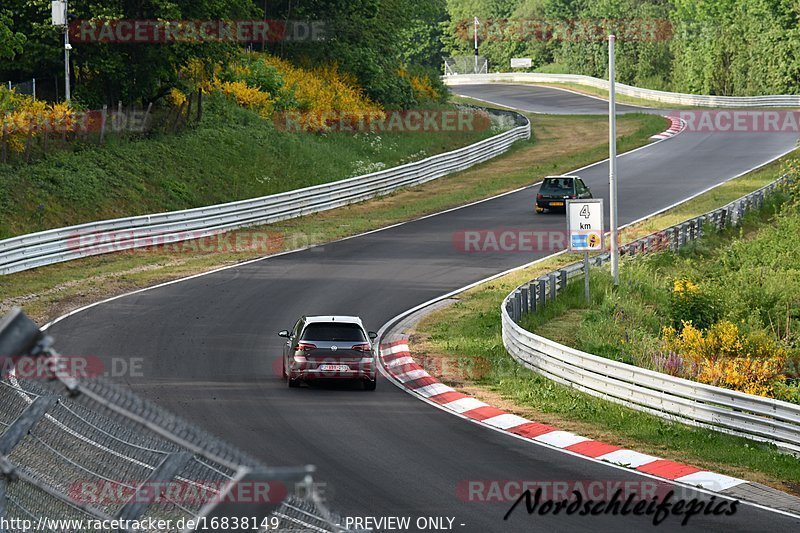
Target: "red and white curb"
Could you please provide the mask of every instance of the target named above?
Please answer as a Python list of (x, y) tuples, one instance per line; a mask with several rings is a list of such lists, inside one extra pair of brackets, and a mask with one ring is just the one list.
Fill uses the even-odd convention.
[(680, 118), (667, 116), (665, 118), (669, 119), (671, 123), (670, 127), (665, 131), (661, 133), (654, 135), (649, 138), (652, 140), (663, 140), (674, 136), (684, 131), (686, 127), (686, 122)]
[(719, 492), (744, 484), (744, 480), (704, 470), (685, 464), (659, 458), (608, 444), (532, 421), (520, 416), (509, 413), (453, 389), (427, 373), (411, 356), (407, 340), (381, 344), (380, 356), (383, 366), (388, 375), (410, 392), (440, 406), (444, 409), (483, 425), (510, 433), (528, 440), (627, 468), (668, 480)]

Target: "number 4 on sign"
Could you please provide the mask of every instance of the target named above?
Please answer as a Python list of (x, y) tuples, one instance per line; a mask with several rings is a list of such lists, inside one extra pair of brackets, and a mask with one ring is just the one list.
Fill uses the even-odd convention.
[(579, 216), (581, 216), (587, 219), (591, 218), (590, 217), (590, 210), (588, 205), (584, 205), (580, 212), (579, 211)]

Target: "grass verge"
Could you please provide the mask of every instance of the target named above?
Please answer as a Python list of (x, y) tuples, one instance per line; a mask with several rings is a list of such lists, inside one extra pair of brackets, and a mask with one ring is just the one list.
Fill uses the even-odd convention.
[[(416, 328), (412, 335), (412, 351), (419, 356), (445, 359), (447, 363), (435, 364), (432, 368), (457, 368), (459, 372), (441, 377), (457, 388), (489, 403), (540, 422), (624, 447), (769, 485), (788, 492), (800, 493), (800, 463), (796, 458), (779, 452), (775, 447), (701, 428), (694, 428), (635, 411), (573, 390), (550, 381), (519, 365), (508, 355), (502, 344), (499, 308), (506, 295), (522, 283), (578, 259), (576, 255), (562, 254), (474, 288), (460, 295), (454, 304), (430, 314)], [(638, 228), (663, 229), (673, 223), (723, 205), (776, 178), (783, 163), (778, 161), (760, 170), (728, 182), (686, 203), (637, 226)], [(557, 340), (569, 340), (568, 330), (582, 319), (575, 311), (563, 314), (559, 326), (546, 331)]]
[[(564, 172), (604, 158), (607, 152), (607, 137), (604, 117), (577, 117), (536, 115), (531, 117), (534, 137), (528, 142), (519, 142), (505, 155), (466, 171), (383, 197), (343, 208), (262, 227), (233, 231), (233, 242), (240, 235), (264, 231), (273, 237), (268, 252), (261, 248), (219, 252), (195, 253), (190, 242), (173, 250), (132, 251), (89, 258), (0, 277), (0, 313), (18, 304), (38, 322), (45, 322), (65, 312), (100, 299), (143, 287), (277, 252), (330, 241), (436, 212), (534, 183), (546, 175)], [(666, 122), (663, 118), (650, 115), (628, 115), (620, 119), (618, 128), (620, 150), (625, 151), (646, 144), (651, 135), (664, 129)]]
[(0, 239), (47, 229), (111, 218), (185, 209), (274, 194), (373, 172), (462, 147), (497, 133), (485, 128), (420, 133), (396, 132), (373, 134), (338, 132), (323, 134), (282, 132), (273, 123), (216, 95), (208, 96), (202, 122), (179, 134), (154, 133), (151, 137), (129, 138), (110, 136), (104, 146), (87, 145), (73, 151), (55, 151), (47, 159), (27, 165), (23, 163), (0, 166)]

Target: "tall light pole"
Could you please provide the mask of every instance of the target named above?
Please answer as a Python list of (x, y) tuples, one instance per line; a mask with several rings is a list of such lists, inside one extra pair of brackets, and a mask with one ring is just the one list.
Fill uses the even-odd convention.
[(69, 53), (71, 49), (68, 32), (68, 6), (66, 0), (52, 0), (51, 5), (52, 26), (63, 26), (64, 36), (64, 61), (65, 83), (65, 99), (68, 104), (71, 98), (70, 89), (70, 84)]
[(474, 70), (475, 74), (479, 74), (478, 67), (478, 31), (480, 23), (478, 17), (474, 17)]
[(65, 0), (64, 3), (64, 58), (65, 64), (64, 63), (65, 78), (65, 98), (67, 103), (69, 104), (71, 99), (70, 82), (70, 74), (69, 59), (71, 47), (69, 40), (68, 15), (68, 2)]
[(619, 286), (619, 264), (618, 231), (617, 183), (617, 160), (616, 137), (616, 106), (615, 83), (615, 35), (611, 34), (609, 38), (609, 190), (610, 223), (611, 229), (611, 267), (614, 286)]

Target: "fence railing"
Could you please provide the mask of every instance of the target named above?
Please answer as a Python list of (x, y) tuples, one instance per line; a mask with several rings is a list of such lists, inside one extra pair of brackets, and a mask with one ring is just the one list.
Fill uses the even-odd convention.
[(530, 138), (531, 130), (530, 123), (525, 116), (517, 113), (491, 110), (494, 115), (513, 117), (516, 126), (510, 130), (460, 149), (375, 173), (259, 198), (180, 211), (123, 218), (89, 223), (24, 235), (0, 241), (0, 274), (6, 274), (83, 257), (148, 246), (158, 243), (169, 243), (201, 238), (243, 227), (271, 223), (332, 209), (387, 194), (402, 188), (421, 184), (481, 163), (505, 152), (518, 140)]
[(231, 446), (113, 384), (84, 376), (77, 378), (72, 370), (85, 366), (60, 356), (52, 347), (52, 341), (17, 308), (0, 321), (0, 354), (15, 354), (14, 364), (4, 364), (0, 382), (0, 521), (14, 524), (5, 531), (30, 531), (35, 530), (61, 532), (65, 526), (49, 525), (38, 520), (84, 520), (84, 531), (102, 531), (88, 526), (89, 520), (172, 520), (170, 531), (191, 531), (187, 521), (204, 519), (212, 531), (215, 520), (258, 517), (258, 522), (247, 529), (341, 531), (339, 518), (330, 513), (314, 492), (313, 467), (269, 468)]
[[(563, 291), (570, 279), (583, 275), (583, 263), (579, 262), (544, 275), (518, 288), (505, 299), (501, 307), (503, 342), (509, 354), (526, 367), (557, 382), (590, 394), (671, 420), (693, 425), (699, 425), (761, 441), (771, 442), (781, 448), (800, 453), (800, 405), (748, 394), (699, 383), (604, 358), (565, 346), (524, 329), (519, 324), (523, 314), (540, 310)], [(748, 209), (761, 207), (766, 199), (786, 178), (782, 178), (721, 208), (621, 246), (621, 254), (633, 255), (668, 249), (674, 250), (702, 236), (705, 228), (721, 229), (739, 225)], [(589, 264), (599, 266), (610, 260), (610, 254), (604, 253), (593, 258)]]
[(30, 95), (36, 100), (36, 87), (37, 79), (33, 78), (27, 81), (17, 83), (13, 83), (10, 81), (0, 83), (0, 87), (2, 87), (10, 91), (13, 90), (21, 94), (26, 94)]
[[(617, 83), (616, 91), (619, 95), (672, 105), (724, 108), (765, 107), (800, 107), (800, 95), (742, 96), (744, 97), (697, 95), (670, 92), (648, 89)], [(607, 80), (582, 75), (566, 74), (532, 73), (497, 73), (495, 74), (472, 74), (444, 76), (444, 82), (450, 86), (489, 83), (560, 83), (577, 84), (600, 89), (608, 90), (609, 84)]]

